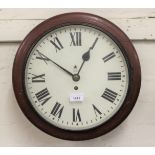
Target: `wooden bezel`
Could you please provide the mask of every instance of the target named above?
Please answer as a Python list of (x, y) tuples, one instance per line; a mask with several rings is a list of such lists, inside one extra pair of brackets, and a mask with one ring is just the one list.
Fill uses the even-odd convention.
[[(21, 109), (27, 118), (37, 127), (50, 135), (54, 136), (58, 138), (70, 140), (85, 140), (95, 138), (104, 134), (110, 131), (120, 124), (128, 115), (131, 111), (135, 104), (140, 90), (141, 80), (141, 72), (139, 60), (136, 52), (131, 42), (127, 36), (115, 25), (109, 21), (105, 19), (95, 15), (86, 13), (68, 13), (53, 17), (43, 22), (33, 29), (26, 37), (21, 44), (18, 50), (14, 61), (12, 77), (14, 92), (19, 105)], [(128, 90), (127, 95), (121, 107), (113, 117), (106, 122), (101, 125), (91, 129), (82, 131), (73, 131), (65, 130), (58, 128), (44, 120), (34, 109), (31, 104), (26, 94), (24, 81), (25, 77), (25, 68), (27, 60), (31, 50), (38, 41), (42, 37), (49, 32), (55, 29), (63, 26), (72, 25), (85, 25), (93, 27), (103, 32), (109, 36), (118, 46), (121, 50), (125, 57), (128, 65), (129, 73), (129, 86)]]

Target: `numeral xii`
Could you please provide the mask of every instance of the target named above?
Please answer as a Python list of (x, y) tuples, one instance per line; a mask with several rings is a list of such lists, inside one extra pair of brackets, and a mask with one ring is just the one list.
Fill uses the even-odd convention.
[(70, 32), (71, 42), (70, 46), (73, 46), (71, 45), (76, 46), (81, 46), (82, 45), (81, 38), (81, 32), (73, 32), (75, 33)]

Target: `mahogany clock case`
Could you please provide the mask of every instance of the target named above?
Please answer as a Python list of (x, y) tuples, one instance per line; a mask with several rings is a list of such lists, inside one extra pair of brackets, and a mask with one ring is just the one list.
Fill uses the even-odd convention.
[[(95, 138), (104, 134), (110, 131), (119, 125), (128, 115), (131, 111), (135, 104), (140, 90), (141, 80), (141, 72), (139, 60), (136, 51), (128, 37), (115, 25), (109, 21), (101, 17), (91, 14), (77, 12), (79, 13), (71, 13), (63, 14), (56, 16), (44, 21), (32, 30), (26, 37), (21, 44), (18, 50), (14, 61), (12, 78), (14, 91), (16, 98), (21, 109), (27, 118), (37, 127), (48, 134), (54, 136), (58, 138), (70, 140), (85, 140)], [(116, 114), (112, 117), (106, 122), (101, 125), (94, 128), (88, 130), (78, 131), (71, 131), (58, 128), (44, 120), (35, 110), (32, 106), (28, 98), (26, 93), (24, 81), (25, 77), (25, 68), (28, 57), (32, 49), (39, 40), (49, 32), (56, 29), (65, 26), (69, 25), (84, 25), (92, 27), (97, 29), (101, 31), (110, 37), (117, 45), (121, 50), (126, 60), (128, 66), (129, 74), (129, 85), (127, 94), (125, 99), (121, 107)]]

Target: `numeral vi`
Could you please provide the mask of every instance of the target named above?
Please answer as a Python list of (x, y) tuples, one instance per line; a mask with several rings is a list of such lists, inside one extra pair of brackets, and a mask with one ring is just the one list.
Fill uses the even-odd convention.
[(75, 122), (79, 121), (80, 123), (81, 119), (80, 112), (78, 108), (77, 111), (74, 107), (73, 109), (73, 122)]

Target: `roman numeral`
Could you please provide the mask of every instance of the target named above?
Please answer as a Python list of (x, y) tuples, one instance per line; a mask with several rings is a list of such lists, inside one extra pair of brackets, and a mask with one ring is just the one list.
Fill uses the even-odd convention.
[(96, 116), (96, 118), (98, 114), (101, 115), (102, 113), (98, 110), (100, 109), (96, 109), (98, 108), (93, 104), (92, 105)]
[(78, 108), (77, 110), (73, 108), (73, 122), (75, 122), (79, 121), (80, 123), (81, 119), (80, 113)]
[(108, 72), (108, 80), (121, 80), (121, 72)]
[(54, 46), (56, 50), (56, 52), (59, 50), (63, 49), (63, 47), (60, 41), (56, 36), (53, 40), (54, 41), (50, 40), (50, 41)]
[(47, 89), (47, 88), (44, 89), (35, 94), (38, 101), (43, 103), (40, 104), (44, 105), (51, 97)]
[(32, 82), (45, 82), (45, 74), (37, 75), (31, 74), (33, 75), (32, 80)]
[(39, 56), (36, 56), (36, 59), (43, 60), (47, 65), (47, 61), (50, 61), (50, 59), (37, 50), (35, 51), (37, 51)]
[(109, 54), (103, 58), (102, 58), (104, 62), (106, 62), (116, 56), (114, 52), (113, 52)]
[(65, 106), (61, 106), (61, 104), (57, 102), (56, 103), (53, 108), (51, 112), (52, 115), (57, 116), (59, 117), (57, 118), (60, 118), (62, 114), (64, 107)]
[(109, 101), (113, 103), (115, 100), (118, 94), (115, 92), (107, 88), (106, 88), (102, 96), (100, 97), (102, 97)]
[(71, 43), (70, 46), (73, 46), (71, 45), (76, 46), (81, 46), (82, 45), (81, 40), (81, 32), (76, 32), (72, 33), (71, 31), (70, 35), (71, 39)]

